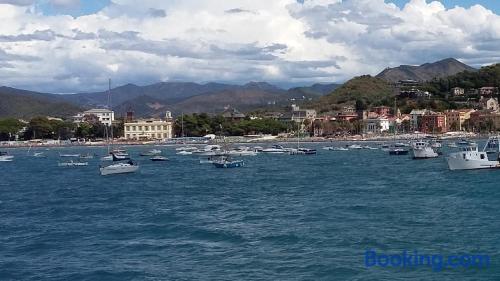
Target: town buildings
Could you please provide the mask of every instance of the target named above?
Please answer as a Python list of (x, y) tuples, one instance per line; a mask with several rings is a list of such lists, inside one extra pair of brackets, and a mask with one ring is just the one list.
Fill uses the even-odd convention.
[(475, 112), (477, 110), (471, 109), (462, 109), (458, 110), (448, 110), (445, 112), (446, 118), (447, 131), (460, 131), (464, 130), (464, 123), (468, 120), (470, 119), (471, 113)]
[(73, 122), (79, 124), (83, 122), (96, 121), (97, 121), (105, 125), (110, 126), (112, 125), (112, 123), (115, 119), (114, 115), (114, 111), (107, 109), (92, 109), (90, 110), (84, 111), (83, 113), (79, 113), (75, 116), (73, 116)]
[(173, 137), (173, 121), (171, 113), (167, 111), (164, 119), (150, 119), (136, 120), (124, 123), (124, 134), (126, 139), (131, 140), (158, 140), (169, 139)]

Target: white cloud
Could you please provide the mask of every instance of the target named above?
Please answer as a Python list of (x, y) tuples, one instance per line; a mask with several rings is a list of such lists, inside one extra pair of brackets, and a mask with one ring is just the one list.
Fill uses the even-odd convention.
[[(129, 82), (143, 84), (161, 80), (224, 81), (244, 82), (252, 80), (264, 80), (282, 84), (343, 81), (353, 76), (366, 73), (375, 74), (387, 66), (422, 63), (454, 56), (474, 65), (498, 62), (500, 55), (500, 17), (479, 5), (466, 9), (459, 7), (447, 9), (438, 1), (412, 0), (402, 9), (383, 0), (306, 0), (302, 3), (292, 0), (238, 0), (230, 1), (208, 0), (143, 0), (139, 6), (135, 0), (117, 0), (98, 13), (74, 18), (63, 15), (48, 16), (38, 11), (31, 1), (0, 1), (0, 11), (2, 26), (0, 33), (0, 78), (3, 84), (47, 91), (69, 91), (104, 89), (109, 76), (118, 84)], [(51, 0), (51, 4), (68, 7), (79, 4), (77, 0)]]

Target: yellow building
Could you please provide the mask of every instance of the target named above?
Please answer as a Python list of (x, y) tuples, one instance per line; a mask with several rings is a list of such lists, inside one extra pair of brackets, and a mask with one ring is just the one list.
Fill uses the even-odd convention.
[(464, 122), (470, 119), (472, 113), (476, 111), (473, 109), (461, 109), (459, 110), (449, 110), (445, 112), (447, 125), (447, 130), (450, 131), (462, 131)]
[(173, 123), (171, 113), (167, 111), (165, 119), (151, 119), (137, 120), (130, 122), (126, 122), (124, 125), (124, 130), (125, 138), (131, 140), (158, 140), (169, 139), (173, 137)]

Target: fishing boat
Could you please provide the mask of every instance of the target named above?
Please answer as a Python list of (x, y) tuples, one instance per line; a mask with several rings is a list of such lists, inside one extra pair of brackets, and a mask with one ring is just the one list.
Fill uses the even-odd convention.
[(166, 157), (159, 155), (157, 155), (149, 159), (152, 160), (150, 161), (157, 162), (167, 161), (170, 160)]
[(58, 163), (58, 166), (61, 167), (75, 167), (84, 166), (88, 166), (88, 162), (79, 162), (71, 160), (68, 162), (62, 162)]
[(416, 141), (412, 146), (413, 158), (416, 159), (424, 159), (435, 158), (439, 156), (440, 155), (436, 152), (435, 152), (433, 148), (429, 142), (421, 141)]
[(14, 156), (10, 155), (9, 156), (7, 152), (0, 152), (0, 162), (12, 162), (14, 158)]
[(221, 156), (216, 160), (214, 160), (212, 164), (216, 167), (219, 168), (234, 168), (243, 167), (244, 165), (244, 161), (242, 160), (231, 160), (229, 156)]
[(142, 156), (152, 156), (159, 155), (163, 152), (160, 150), (156, 149), (152, 149), (152, 150), (145, 152), (143, 152), (139, 155)]
[(493, 161), (489, 160), (487, 152), (479, 152), (477, 146), (470, 146), (466, 147), (462, 147), (462, 151), (450, 154), (446, 159), (450, 170), (464, 170), (485, 169), (500, 168), (500, 162), (498, 159)]

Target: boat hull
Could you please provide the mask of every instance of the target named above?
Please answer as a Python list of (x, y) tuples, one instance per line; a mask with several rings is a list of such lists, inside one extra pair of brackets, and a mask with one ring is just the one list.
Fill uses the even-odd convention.
[(102, 176), (118, 174), (134, 173), (134, 172), (138, 171), (139, 167), (140, 166), (135, 165), (121, 164), (114, 164), (109, 166), (103, 167), (100, 168), (100, 173)]
[(414, 149), (413, 152), (413, 158), (416, 159), (425, 159), (436, 158), (440, 155), (439, 154), (435, 152), (430, 148), (425, 148), (427, 149)]
[(487, 169), (493, 169), (500, 168), (500, 162), (498, 161), (482, 160), (466, 159), (454, 157), (447, 157), (446, 159), (450, 170), (464, 170)]
[(213, 162), (213, 165), (218, 168), (236, 168), (245, 166), (243, 161), (233, 161), (231, 162)]

